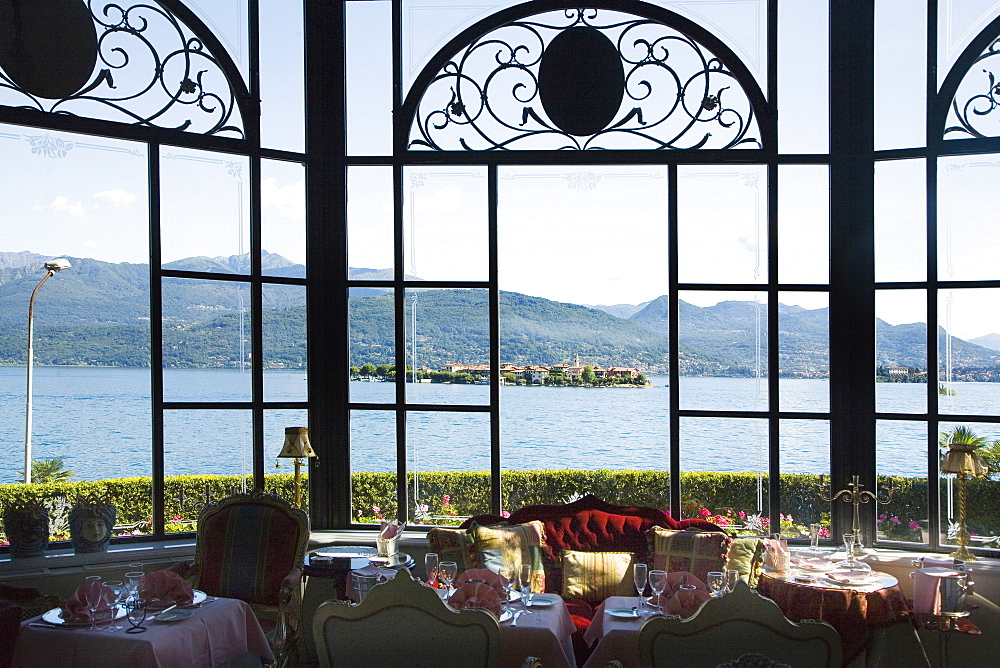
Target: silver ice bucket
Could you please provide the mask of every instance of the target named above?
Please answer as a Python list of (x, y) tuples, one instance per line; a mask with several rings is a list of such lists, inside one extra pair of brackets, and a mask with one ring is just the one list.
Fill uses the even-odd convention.
[(940, 592), (941, 614), (947, 616), (965, 616), (969, 614), (966, 604), (966, 593), (968, 588), (972, 583), (968, 582), (968, 573), (958, 573), (943, 576), (938, 579)]

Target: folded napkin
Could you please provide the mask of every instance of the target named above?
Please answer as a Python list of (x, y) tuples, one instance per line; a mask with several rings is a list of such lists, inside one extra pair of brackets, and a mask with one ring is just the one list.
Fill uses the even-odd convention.
[(380, 529), (379, 538), (386, 540), (400, 536), (406, 524), (401, 524), (397, 518), (391, 521), (382, 520)]
[(955, 568), (955, 558), (949, 556), (931, 555), (926, 555), (921, 560), (921, 568), (928, 568), (939, 567), (951, 569)]
[(913, 608), (915, 613), (940, 614), (941, 610), (941, 599), (940, 578), (960, 574), (960, 572), (950, 568), (938, 567), (930, 567), (916, 570), (913, 574), (914, 582), (914, 589)]
[(502, 607), (500, 597), (493, 587), (484, 583), (470, 583), (466, 582), (452, 594), (447, 601), (450, 606), (457, 609), (468, 608), (475, 608), (488, 610), (498, 617), (502, 614)]
[(190, 605), (193, 601), (193, 588), (178, 573), (168, 570), (160, 570), (145, 575), (142, 597), (147, 603), (147, 609), (155, 610), (167, 607), (174, 604), (181, 605)]
[(505, 586), (507, 579), (492, 570), (479, 568), (464, 570), (455, 580), (453, 585), (457, 588), (472, 580), (481, 580), (486, 584), (492, 587), (502, 599), (506, 598)]
[[(65, 600), (60, 602), (61, 614), (63, 620), (68, 623), (75, 624), (90, 623), (91, 615), (87, 600), (87, 585), (80, 585), (72, 596)], [(109, 596), (113, 600), (113, 595), (110, 588), (99, 582), (88, 585), (93, 588), (99, 588), (101, 599), (96, 611), (96, 621), (110, 621), (110, 607), (107, 601)]]
[(668, 599), (674, 592), (683, 591), (680, 586), (685, 585), (693, 585), (699, 590), (707, 593), (708, 589), (704, 582), (699, 578), (691, 573), (686, 571), (677, 571), (667, 573), (667, 585), (664, 590), (664, 594)]
[(693, 590), (679, 590), (668, 597), (664, 594), (660, 596), (659, 603), (664, 613), (668, 615), (677, 615), (683, 618), (688, 618), (695, 614), (704, 602), (712, 598), (708, 592), (702, 589), (697, 589)]

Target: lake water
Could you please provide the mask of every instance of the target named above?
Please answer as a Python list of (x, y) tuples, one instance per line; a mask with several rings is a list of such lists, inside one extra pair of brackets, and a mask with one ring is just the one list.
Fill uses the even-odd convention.
[[(592, 469), (667, 469), (669, 460), (669, 391), (665, 378), (652, 376), (653, 388), (593, 388), (501, 387), (502, 467), (515, 470), (551, 468)], [(62, 456), (77, 481), (150, 474), (149, 370), (137, 369), (62, 367), (35, 367), (33, 450), (35, 458)], [(168, 411), (165, 420), (165, 465), (167, 474), (200, 473), (234, 474), (249, 471), (250, 411)], [(416, 470), (486, 470), (489, 466), (489, 420), (487, 414), (425, 411), (408, 416), (409, 467)], [(767, 471), (765, 420), (690, 418), (681, 421), (681, 459), (684, 470), (721, 471)], [(0, 366), (0, 461), (0, 483), (18, 482), (23, 465), (25, 368)], [(690, 378), (681, 380), (682, 409), (759, 410), (766, 406), (766, 383), (752, 379)], [(356, 411), (352, 417), (351, 457), (355, 471), (395, 471), (395, 430), (394, 411)], [(249, 391), (249, 374), (228, 370), (166, 370), (165, 394), (168, 401), (247, 400)], [(829, 472), (829, 430), (826, 420), (787, 420), (781, 424), (782, 472), (815, 473)], [(918, 476), (926, 466), (926, 435), (920, 423), (882, 422), (878, 427), (879, 473)], [(955, 397), (941, 397), (943, 413), (988, 414), (1000, 404), (1000, 383), (957, 383)], [(824, 380), (783, 379), (780, 384), (782, 410), (808, 412), (827, 411), (829, 383)], [(412, 401), (431, 404), (486, 404), (489, 386), (407, 384)], [(918, 384), (878, 384), (879, 411), (923, 412), (926, 386)], [(269, 410), (265, 418), (265, 463), (269, 471), (282, 444), (284, 426), (306, 424), (305, 411)], [(306, 382), (302, 372), (267, 371), (264, 390), (269, 401), (305, 401)], [(351, 382), (351, 399), (355, 402), (383, 403), (395, 396), (392, 383)], [(1000, 436), (1000, 425), (976, 425), (977, 431), (991, 439)], [(291, 466), (285, 461), (281, 470), (289, 473)]]

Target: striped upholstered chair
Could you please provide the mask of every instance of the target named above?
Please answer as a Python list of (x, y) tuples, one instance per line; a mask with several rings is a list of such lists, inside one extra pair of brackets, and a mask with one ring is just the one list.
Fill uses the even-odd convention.
[(253, 608), (271, 643), (278, 666), (294, 665), (297, 655), (299, 613), (302, 597), (302, 570), (305, 552), (310, 532), (308, 515), (280, 497), (261, 493), (233, 495), (204, 507), (199, 514), (195, 563), (174, 568), (195, 587), (213, 596), (242, 599)]

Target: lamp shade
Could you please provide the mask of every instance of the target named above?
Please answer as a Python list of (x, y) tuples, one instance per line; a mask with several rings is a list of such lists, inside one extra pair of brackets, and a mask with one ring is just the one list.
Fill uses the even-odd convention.
[(315, 457), (316, 453), (312, 448), (308, 436), (308, 427), (285, 427), (285, 440), (284, 445), (281, 451), (277, 456), (279, 458), (292, 458)]
[(940, 469), (942, 473), (961, 474), (980, 477), (987, 475), (988, 468), (979, 454), (975, 452), (978, 445), (949, 442), (947, 452), (941, 464)]

